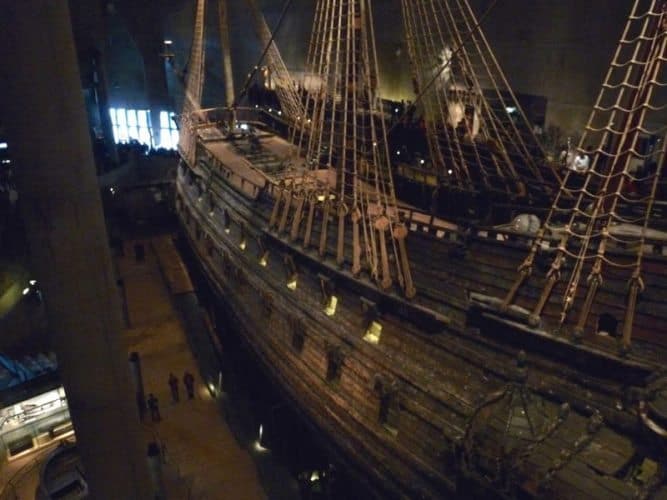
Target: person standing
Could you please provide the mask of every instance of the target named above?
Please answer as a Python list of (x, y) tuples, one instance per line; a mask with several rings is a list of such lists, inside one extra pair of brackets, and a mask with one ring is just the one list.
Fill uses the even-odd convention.
[(171, 392), (172, 400), (175, 403), (179, 402), (179, 394), (178, 379), (171, 371), (168, 379), (168, 383), (170, 387)]
[(154, 422), (160, 422), (161, 418), (159, 410), (158, 401), (154, 394), (150, 393), (147, 401), (148, 405), (151, 415), (151, 420)]
[(590, 164), (590, 159), (589, 155), (582, 151), (577, 153), (572, 166), (573, 170), (578, 173), (585, 173), (588, 171)]
[(188, 399), (194, 399), (194, 377), (190, 372), (186, 371), (184, 374), (183, 381), (188, 395)]

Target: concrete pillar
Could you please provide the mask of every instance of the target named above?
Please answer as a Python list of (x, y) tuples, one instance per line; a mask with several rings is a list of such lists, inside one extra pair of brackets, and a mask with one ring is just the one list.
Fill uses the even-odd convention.
[(56, 351), (92, 499), (146, 499), (152, 497), (144, 446), (128, 372), (127, 357), (119, 338), (122, 323), (119, 299), (115, 286), (82, 95), (80, 76), (76, 61), (67, 0), (23, 0), (4, 3), (0, 23), (0, 87), (0, 111), (17, 165), (17, 178), (35, 278), (42, 285), (51, 331), (51, 343)]

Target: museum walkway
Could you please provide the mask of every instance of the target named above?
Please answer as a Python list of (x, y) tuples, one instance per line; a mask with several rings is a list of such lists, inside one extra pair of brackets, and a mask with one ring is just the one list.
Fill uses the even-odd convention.
[[(168, 485), (168, 498), (220, 499), (254, 500), (266, 498), (258, 477), (256, 467), (249, 452), (239, 446), (221, 414), (221, 406), (215, 397), (216, 389), (208, 387), (203, 381), (188, 341), (181, 314), (177, 311), (173, 298), (191, 291), (187, 274), (174, 248), (169, 235), (142, 241), (125, 241), (123, 251), (116, 259), (118, 275), (122, 280), (126, 302), (125, 312), (127, 325), (124, 338), (128, 352), (138, 351), (141, 360), (145, 394), (153, 393), (158, 399), (162, 421), (152, 424), (149, 411), (144, 418), (147, 438), (155, 437), (163, 447), (167, 466), (174, 468), (181, 480)], [(195, 375), (195, 400), (187, 399), (182, 381), (185, 370)], [(171, 371), (179, 378), (180, 402), (172, 403), (168, 379)], [(134, 252), (137, 242), (144, 250), (144, 260), (137, 260)], [(186, 487), (186, 492), (172, 491)]]
[[(125, 241), (122, 248), (115, 248), (114, 264), (126, 322), (122, 340), (128, 353), (139, 353), (145, 395), (152, 393), (158, 398), (161, 421), (152, 423), (150, 411), (146, 411), (143, 422), (146, 443), (154, 441), (163, 449), (163, 474), (167, 499), (251, 500), (268, 498), (286, 500), (299, 498), (298, 485), (286, 467), (277, 461), (269, 450), (257, 445), (256, 438), (245, 435), (244, 421), (249, 418), (244, 407), (220, 389), (218, 375), (223, 365), (220, 356), (221, 346), (194, 292), (188, 273), (169, 233)], [(0, 500), (34, 499), (43, 464), (60, 442), (56, 440), (39, 450), (0, 464)], [(182, 377), (187, 370), (195, 377), (195, 399), (188, 400)], [(168, 382), (170, 372), (179, 378), (180, 402), (173, 403)]]

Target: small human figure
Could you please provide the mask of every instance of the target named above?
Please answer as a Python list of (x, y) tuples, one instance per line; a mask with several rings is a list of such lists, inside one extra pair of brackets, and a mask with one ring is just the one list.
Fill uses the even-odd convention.
[(573, 161), (572, 168), (575, 172), (584, 173), (589, 169), (590, 163), (590, 157), (584, 152), (578, 152)]
[(161, 418), (159, 411), (158, 400), (154, 394), (150, 393), (147, 401), (151, 414), (151, 420), (154, 422), (160, 422)]
[(183, 380), (188, 395), (188, 399), (194, 399), (194, 376), (189, 372), (187, 371), (184, 373)]
[(172, 401), (175, 403), (179, 402), (179, 394), (178, 379), (174, 374), (170, 372), (168, 380), (168, 383), (170, 387), (172, 397)]

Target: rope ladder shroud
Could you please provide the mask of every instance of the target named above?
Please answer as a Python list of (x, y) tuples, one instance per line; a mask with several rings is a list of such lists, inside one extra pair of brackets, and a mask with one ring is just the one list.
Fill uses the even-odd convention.
[[(651, 220), (665, 157), (665, 93), (667, 82), (664, 65), (667, 46), (667, 4), (662, 0), (635, 0), (633, 7), (577, 149), (580, 154), (590, 155), (590, 167), (584, 172), (568, 170), (544, 224), (538, 232), (514, 285), (504, 299), (505, 308), (519, 301), (529, 306), (531, 301), (520, 295), (533, 273), (537, 256), (553, 240), (558, 240), (559, 244), (546, 273), (546, 281), (536, 302), (530, 307), (533, 326), (537, 326), (553, 294), (560, 298), (554, 327), (559, 331), (568, 330), (578, 341), (587, 329), (596, 328), (595, 320), (608, 311), (622, 316), (620, 350), (625, 353), (630, 348), (639, 294), (646, 287), (641, 269), (647, 240), (652, 235)], [(614, 283), (625, 283), (625, 302), (613, 307), (603, 295), (611, 292)], [(650, 138), (658, 138), (653, 144)]]

